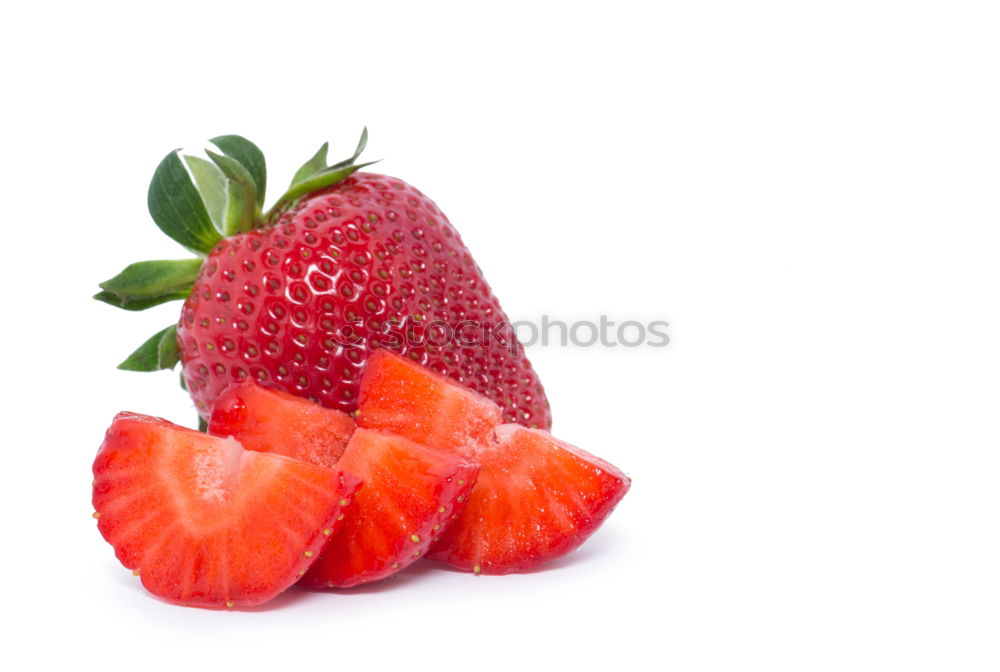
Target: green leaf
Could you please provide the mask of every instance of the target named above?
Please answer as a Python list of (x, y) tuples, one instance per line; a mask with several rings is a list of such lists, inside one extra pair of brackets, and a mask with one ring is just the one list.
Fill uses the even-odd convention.
[(168, 358), (161, 360), (160, 356), (161, 344), (165, 339), (172, 339), (174, 343), (174, 355), (176, 355), (176, 325), (171, 325), (149, 338), (124, 361), (117, 368), (124, 370), (148, 372), (172, 367), (177, 363), (177, 359), (169, 360), (170, 355), (169, 346), (164, 345), (164, 353)]
[(327, 155), (329, 142), (323, 144), (313, 157), (301, 166), (295, 174), (290, 185), (290, 188), (319, 172), (323, 170), (327, 167)]
[(299, 184), (296, 189), (290, 191), (296, 197), (310, 193), (314, 191), (334, 185), (338, 183), (350, 175), (364, 167), (378, 162), (374, 161), (362, 164), (350, 165), (339, 167), (333, 166)]
[(109, 292), (100, 292), (94, 295), (93, 298), (113, 306), (130, 311), (141, 311), (170, 301), (186, 299), (190, 293), (189, 289), (176, 292), (176, 293), (148, 299), (136, 299), (124, 298), (116, 294)]
[(226, 181), (216, 166), (211, 162), (196, 156), (185, 155), (184, 159), (190, 169), (196, 184), (210, 217), (218, 230), (223, 231), (224, 216), (226, 201)]
[(223, 228), (224, 235), (228, 236), (253, 229), (259, 211), (257, 206), (256, 189), (253, 178), (244, 166), (233, 158), (206, 151), (208, 155), (225, 176), (227, 183), (227, 200)]
[(355, 151), (353, 156), (329, 167), (332, 169), (341, 168), (353, 164), (364, 150), (366, 147), (368, 139), (368, 134), (367, 127), (364, 127)]
[(305, 195), (336, 184), (361, 168), (377, 163), (377, 161), (367, 163), (337, 167), (332, 166), (290, 188), (274, 205), (265, 216), (265, 220), (270, 221), (299, 198)]
[(179, 290), (191, 287), (203, 263), (203, 259), (193, 258), (178, 260), (160, 260), (144, 261), (131, 264), (114, 277), (99, 284), (102, 290), (116, 294), (133, 298), (153, 298), (173, 293)]
[(208, 429), (208, 424), (206, 420), (199, 415), (198, 418), (198, 431), (203, 433), (207, 433)]
[(158, 369), (170, 369), (174, 368), (180, 359), (176, 325), (172, 325), (163, 332), (157, 348)]
[(159, 228), (176, 242), (197, 253), (207, 254), (221, 238), (213, 223), (200, 194), (179, 156), (178, 149), (166, 156), (157, 167), (149, 188), (147, 201), (150, 214)]
[(314, 156), (297, 171), (289, 188), (263, 217), (263, 222), (272, 223), (289, 207), (302, 196), (336, 184), (354, 172), (375, 162), (354, 165), (354, 162), (366, 148), (368, 137), (367, 127), (364, 127), (353, 155), (349, 158), (327, 167), (323, 167), (327, 159), (328, 143), (324, 143)]
[(256, 190), (256, 200), (258, 209), (263, 207), (266, 189), (266, 164), (264, 155), (256, 145), (243, 137), (236, 135), (217, 136), (211, 140), (223, 153), (239, 162), (250, 174)]
[(129, 311), (143, 310), (170, 301), (184, 299), (188, 296), (203, 262), (200, 258), (178, 260), (146, 261), (131, 264), (113, 278), (99, 284), (102, 290), (92, 298)]

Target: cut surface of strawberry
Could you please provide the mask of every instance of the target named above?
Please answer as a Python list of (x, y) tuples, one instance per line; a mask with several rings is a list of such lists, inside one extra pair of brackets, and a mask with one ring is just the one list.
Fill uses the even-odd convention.
[(390, 431), (435, 448), (461, 455), (481, 464), (478, 481), (463, 511), (429, 550), (427, 557), (447, 562), (458, 568), (482, 573), (499, 574), (529, 570), (575, 549), (600, 526), (630, 487), (629, 478), (611, 464), (553, 437), (548, 432), (501, 422), (492, 402), (467, 390), (455, 382), (428, 369), (389, 352), (376, 352), (369, 360), (361, 382), (358, 426)]
[(408, 359), (385, 350), (378, 350), (369, 357), (361, 381), (357, 421), (360, 426), (401, 435), (428, 446), (451, 451), (467, 457), (474, 456), (478, 447), (491, 441), (494, 428), (503, 422), (501, 410), (495, 403), (450, 379)]
[(278, 454), (330, 468), (334, 468), (355, 429), (355, 424), (351, 417), (339, 410), (326, 408), (309, 400), (276, 389), (264, 388), (252, 382), (244, 382), (227, 388), (214, 403), (208, 430), (214, 436), (234, 436), (245, 449)]
[(251, 606), (266, 602), (295, 582), (313, 563), (338, 526), (342, 508), (347, 505), (361, 482), (350, 474), (267, 453), (244, 450), (236, 440), (215, 437), (172, 424), (166, 420), (133, 413), (117, 414), (94, 461), (93, 503), (100, 531), (124, 566), (138, 574), (147, 590), (165, 600), (183, 605), (216, 608)]
[(475, 573), (500, 574), (529, 570), (573, 550), (595, 532), (630, 488), (630, 479), (609, 463), (551, 436), (548, 432), (507, 424), (495, 428), (496, 441), (484, 445), (475, 455), (481, 466), (479, 478), (465, 508), (431, 548), (427, 556)]
[(306, 586), (345, 588), (382, 579), (404, 568), (422, 556), (433, 541), (461, 511), (472, 490), (479, 469), (477, 465), (445, 452), (434, 450), (399, 436), (359, 428), (354, 434), (338, 465), (363, 479), (365, 486), (356, 494), (348, 520), (300, 582)]

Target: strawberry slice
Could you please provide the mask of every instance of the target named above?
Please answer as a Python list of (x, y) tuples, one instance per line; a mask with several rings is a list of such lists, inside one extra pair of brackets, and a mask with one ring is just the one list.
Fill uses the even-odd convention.
[(473, 456), (478, 445), (491, 441), (494, 427), (503, 422), (501, 410), (495, 403), (448, 378), (408, 359), (384, 350), (377, 350), (367, 361), (360, 388), (358, 422), (363, 427), (399, 434), (428, 446), (451, 450), (465, 456)]
[(113, 547), (122, 565), (135, 571), (149, 591), (165, 600), (183, 605), (216, 608), (257, 605), (271, 599), (297, 580), (313, 563), (336, 528), (341, 512), (361, 482), (348, 474), (280, 456), (245, 450), (235, 440), (218, 438), (190, 430), (161, 419), (132, 413), (116, 415), (94, 462), (93, 502), (100, 532)]
[(399, 436), (358, 428), (338, 464), (364, 480), (365, 485), (356, 495), (350, 516), (339, 534), (334, 538), (300, 582), (307, 586), (345, 588), (382, 579), (404, 568), (424, 554), (433, 541), (459, 513), (473, 488), (479, 469), (476, 465), (449, 454), (434, 450)]
[(362, 427), (391, 431), (433, 447), (472, 459), (481, 465), (479, 478), (464, 510), (429, 551), (427, 556), (476, 573), (500, 574), (528, 570), (576, 548), (598, 528), (629, 489), (630, 480), (614, 466), (542, 431), (511, 424), (502, 426), (492, 403), (445, 377), (396, 355), (381, 350), (369, 359), (360, 385), (358, 425)]
[(575, 549), (596, 531), (629, 489), (630, 479), (613, 465), (569, 444), (556, 439), (544, 431), (508, 424), (496, 428), (497, 441), (481, 447), (477, 454), (481, 469), (477, 484), (464, 510), (433, 546), (427, 556), (476, 573), (499, 574), (529, 570)]
[(356, 426), (351, 417), (342, 411), (324, 408), (309, 400), (276, 389), (264, 388), (250, 381), (232, 385), (224, 391), (214, 403), (208, 431), (216, 436), (234, 436), (246, 449), (283, 455), (333, 469), (346, 447)]

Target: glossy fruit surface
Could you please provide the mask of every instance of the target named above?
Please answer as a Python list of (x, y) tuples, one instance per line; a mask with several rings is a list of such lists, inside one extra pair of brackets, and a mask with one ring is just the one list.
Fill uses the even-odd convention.
[(301, 198), (270, 225), (220, 240), (209, 254), (182, 309), (177, 333), (185, 383), (201, 415), (207, 418), (213, 401), (231, 383), (250, 379), (349, 413), (356, 409), (360, 377), (366, 360), (379, 347), (396, 351), (498, 402), (507, 421), (548, 428), (552, 418), (543, 388), (520, 346), (506, 329), (507, 318), (455, 229), (434, 203), (415, 188), (393, 177), (357, 172), (337, 184)]
[(278, 454), (329, 468), (335, 468), (355, 429), (355, 424), (351, 417), (341, 411), (325, 408), (311, 401), (274, 389), (268, 389), (248, 381), (230, 386), (215, 400), (208, 429), (209, 433), (223, 437), (231, 436), (237, 439), (245, 449)]
[(94, 462), (93, 502), (100, 532), (113, 547), (121, 564), (137, 573), (148, 590), (163, 599), (183, 605), (216, 608), (256, 605), (267, 601), (295, 582), (312, 564), (337, 527), (342, 508), (347, 505), (360, 481), (345, 473), (275, 455), (245, 450), (234, 440), (214, 437), (178, 426), (158, 418), (121, 412), (114, 420)]

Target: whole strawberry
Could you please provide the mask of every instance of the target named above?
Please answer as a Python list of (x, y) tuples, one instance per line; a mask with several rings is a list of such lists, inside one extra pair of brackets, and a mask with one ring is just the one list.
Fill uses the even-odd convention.
[(327, 166), (327, 144), (298, 170), (289, 188), (266, 214), (262, 210), (266, 182), (265, 159), (257, 146), (240, 136), (222, 136), (211, 140), (222, 153), (206, 152), (211, 161), (173, 151), (159, 164), (149, 189), (149, 212), (165, 234), (201, 256), (195, 259), (138, 262), (103, 284), (97, 299), (128, 310), (141, 310), (171, 300), (184, 300), (179, 321), (153, 336), (120, 365), (122, 369), (148, 371), (183, 365), (182, 380), (203, 419), (209, 416), (214, 399), (232, 382), (251, 379), (350, 413), (356, 410), (360, 376), (368, 356), (379, 347), (393, 350), (452, 378), (500, 404), (506, 421), (548, 429), (552, 422), (546, 395), (483, 275), (445, 215), (420, 191), (396, 178), (356, 171), (368, 164), (355, 163), (368, 139), (365, 131), (352, 158)]

